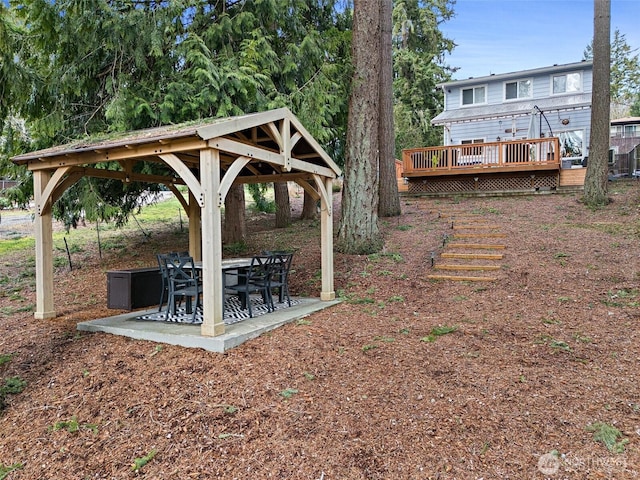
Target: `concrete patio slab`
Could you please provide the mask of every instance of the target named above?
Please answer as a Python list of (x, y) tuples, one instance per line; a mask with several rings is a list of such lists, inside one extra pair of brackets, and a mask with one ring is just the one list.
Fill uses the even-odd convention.
[(200, 325), (142, 320), (136, 318), (148, 312), (144, 311), (130, 312), (110, 317), (82, 322), (77, 325), (77, 329), (81, 331), (110, 333), (140, 340), (144, 340), (175, 345), (192, 348), (200, 348), (210, 351), (222, 353), (264, 333), (339, 303), (341, 300), (325, 301), (315, 298), (298, 298), (299, 303), (294, 306), (225, 326), (225, 334), (214, 337), (202, 336)]

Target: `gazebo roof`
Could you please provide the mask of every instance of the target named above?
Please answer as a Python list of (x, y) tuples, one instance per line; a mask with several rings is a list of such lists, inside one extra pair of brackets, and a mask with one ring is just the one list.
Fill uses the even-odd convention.
[[(173, 153), (189, 166), (197, 167), (200, 160), (199, 151), (208, 146), (221, 151), (221, 169), (226, 170), (230, 164), (240, 156), (254, 160), (239, 173), (239, 179), (246, 182), (266, 180), (245, 178), (299, 170), (307, 171), (316, 167), (319, 174), (333, 177), (340, 174), (340, 169), (291, 112), (286, 108), (226, 118), (204, 120), (187, 124), (171, 125), (107, 136), (82, 139), (70, 143), (12, 157), (14, 163), (27, 166), (32, 170), (56, 168), (62, 166), (84, 165), (110, 161), (140, 160), (149, 161), (159, 161), (158, 155)], [(290, 148), (290, 156), (282, 167), (274, 170), (271, 160), (278, 164), (276, 156)], [(282, 124), (287, 122), (291, 140), (282, 135)], [(303, 161), (305, 165), (296, 164), (296, 160)]]

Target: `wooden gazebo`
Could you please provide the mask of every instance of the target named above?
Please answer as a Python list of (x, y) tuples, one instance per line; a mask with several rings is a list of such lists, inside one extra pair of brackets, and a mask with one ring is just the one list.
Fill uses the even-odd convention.
[[(294, 181), (314, 198), (321, 201), (322, 289), (320, 293), (321, 300), (335, 300), (333, 268), (332, 182), (341, 173), (339, 168), (288, 109), (281, 109), (187, 125), (169, 126), (129, 133), (116, 138), (82, 141), (16, 156), (12, 159), (16, 164), (25, 165), (33, 172), (36, 213), (35, 225), (36, 255), (36, 319), (55, 318), (53, 270), (52, 204), (72, 185), (84, 176), (164, 184), (177, 195), (189, 218), (189, 247), (191, 255), (203, 262), (203, 321), (200, 333), (206, 337), (224, 334), (222, 276), (221, 216), (227, 192), (234, 183), (260, 183)], [(168, 167), (166, 176), (137, 173), (136, 164), (142, 161), (163, 163)], [(189, 193), (187, 200), (175, 187), (180, 184), (187, 185)]]

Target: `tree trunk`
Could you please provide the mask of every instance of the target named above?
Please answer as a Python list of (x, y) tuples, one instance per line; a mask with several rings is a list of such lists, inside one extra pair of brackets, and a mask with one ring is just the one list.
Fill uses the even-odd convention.
[(380, 81), (379, 104), (379, 148), (380, 152), (379, 169), (379, 202), (378, 213), (380, 217), (389, 217), (401, 215), (401, 211), (395, 165), (395, 142), (392, 81), (393, 70), (392, 51), (392, 0), (380, 0), (380, 20), (381, 28), (380, 47), (381, 69), (379, 77)]
[(291, 212), (288, 186), (287, 182), (274, 182), (274, 197), (276, 205), (275, 226), (277, 228), (285, 228), (291, 224)]
[(600, 206), (608, 203), (607, 185), (610, 129), (610, 0), (594, 0), (593, 77), (591, 123), (589, 156), (584, 188), (584, 203), (591, 206)]
[(245, 209), (245, 201), (244, 186), (241, 184), (236, 184), (231, 187), (225, 199), (225, 219), (223, 233), (223, 243), (227, 245), (237, 243), (244, 243), (246, 236)]
[(304, 195), (303, 206), (300, 218), (304, 220), (314, 220), (318, 218), (318, 211), (317, 207), (319, 203), (310, 196), (305, 190)]
[(378, 2), (363, 0), (355, 0), (352, 34), (352, 52), (353, 72), (349, 102), (343, 191), (342, 200), (342, 213), (336, 246), (341, 251), (351, 254), (364, 254), (379, 251), (383, 244), (380, 234), (378, 222), (378, 173), (379, 157), (378, 126), (379, 78), (380, 64), (379, 60), (380, 38), (379, 22), (380, 10)]

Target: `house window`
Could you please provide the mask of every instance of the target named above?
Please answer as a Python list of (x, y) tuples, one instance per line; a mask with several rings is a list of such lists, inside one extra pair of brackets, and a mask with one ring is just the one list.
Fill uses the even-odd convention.
[(637, 133), (637, 126), (635, 125), (625, 125), (624, 128), (624, 136), (628, 138), (629, 137), (634, 137), (638, 136)]
[(512, 100), (524, 98), (532, 98), (532, 81), (529, 79), (525, 80), (521, 80), (512, 82), (505, 82), (505, 100)]
[(552, 85), (552, 94), (558, 94), (581, 92), (582, 88), (582, 77), (581, 73), (571, 73), (569, 74), (557, 75), (553, 76)]
[(462, 106), (467, 105), (482, 104), (486, 103), (486, 86), (477, 87), (462, 89)]

